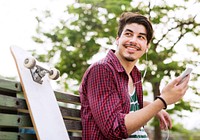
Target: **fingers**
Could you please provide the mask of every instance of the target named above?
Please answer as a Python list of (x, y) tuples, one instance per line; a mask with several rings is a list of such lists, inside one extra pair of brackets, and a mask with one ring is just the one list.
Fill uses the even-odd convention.
[(171, 129), (172, 126), (171, 126), (170, 122), (169, 122), (165, 120), (164, 121), (160, 123), (160, 128), (163, 130)]
[(168, 129), (168, 125), (166, 121), (165, 120), (164, 118), (161, 122), (160, 120), (160, 127), (162, 130), (166, 130), (167, 127)]
[(183, 80), (181, 76), (180, 76), (176, 78), (168, 84), (171, 86), (175, 86), (173, 85), (180, 86), (178, 85), (186, 86), (188, 84), (190, 77), (190, 75), (187, 75)]
[(189, 87), (188, 84), (190, 78), (189, 74), (188, 76), (184, 78), (184, 79), (181, 83), (177, 85), (177, 88), (179, 88), (183, 94), (183, 96)]
[(171, 104), (175, 103), (176, 102), (182, 98), (185, 94), (189, 86), (188, 85), (188, 81), (189, 83), (190, 76), (188, 76), (190, 75), (186, 76), (184, 80), (180, 83), (180, 82), (182, 78), (180, 76), (176, 78), (164, 87), (161, 93), (161, 95), (164, 99), (168, 105)]
[(172, 127), (172, 121), (170, 117), (169, 118), (169, 113), (168, 116), (165, 117), (166, 127), (164, 128), (169, 129), (173, 128)]
[(166, 119), (163, 117), (164, 118), (160, 119), (160, 127), (163, 131), (164, 130), (168, 129), (169, 126), (167, 125), (169, 125)]
[(172, 127), (172, 121), (169, 115), (166, 111), (162, 110), (162, 114), (161, 112), (162, 116), (161, 114), (159, 119), (160, 123), (160, 128), (164, 130), (171, 129)]
[(176, 80), (178, 80), (178, 83), (175, 85), (180, 86), (178, 85), (186, 86), (188, 84), (190, 77), (190, 75), (189, 75), (184, 78), (183, 79), (179, 76)]

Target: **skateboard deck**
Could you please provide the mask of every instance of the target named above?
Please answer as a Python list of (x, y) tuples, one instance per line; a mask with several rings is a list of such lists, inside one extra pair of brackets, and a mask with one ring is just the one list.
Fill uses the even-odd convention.
[(69, 138), (68, 133), (63, 120), (54, 92), (49, 81), (49, 78), (47, 74), (42, 77), (42, 82), (37, 82), (33, 80), (33, 77), (30, 69), (24, 66), (24, 62), (26, 58), (29, 58), (33, 56), (28, 52), (20, 48), (15, 46), (10, 46), (10, 50), (15, 61), (23, 91), (24, 95), (28, 108), (36, 135), (38, 140), (69, 140)]

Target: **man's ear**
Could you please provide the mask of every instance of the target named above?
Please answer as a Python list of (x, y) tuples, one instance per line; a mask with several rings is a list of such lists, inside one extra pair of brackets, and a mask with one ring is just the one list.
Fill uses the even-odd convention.
[(119, 37), (117, 37), (115, 41), (115, 43), (118, 47), (119, 41)]
[(150, 42), (147, 46), (145, 53), (146, 52), (147, 53), (150, 47)]

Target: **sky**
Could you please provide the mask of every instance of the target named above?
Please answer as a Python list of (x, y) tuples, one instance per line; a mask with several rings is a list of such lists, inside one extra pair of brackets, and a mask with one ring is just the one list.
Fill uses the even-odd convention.
[(37, 33), (35, 31), (37, 24), (35, 17), (43, 10), (49, 9), (54, 10), (55, 14), (59, 14), (65, 7), (67, 1), (69, 4), (69, 1), (61, 0), (1, 0), (0, 3), (0, 57), (0, 75), (4, 77), (16, 77), (18, 76), (16, 68), (14, 61), (10, 52), (10, 46), (17, 46), (22, 48), (26, 50), (34, 49), (38, 45), (32, 40), (31, 36)]
[[(37, 45), (32, 39), (31, 37), (36, 33), (35, 31), (37, 24), (35, 17), (43, 10), (49, 9), (59, 16), (62, 12), (68, 2), (73, 2), (70, 0), (35, 0), (1, 0), (0, 3), (0, 58), (0, 76), (7, 77), (16, 77), (16, 79), (18, 79), (18, 75), (14, 60), (10, 52), (10, 46), (14, 45), (22, 48), (26, 50), (35, 49)], [(199, 118), (195, 116), (199, 116), (199, 112), (194, 112), (188, 116), (192, 121), (185, 121), (185, 125), (189, 128), (193, 128), (200, 125), (196, 122), (199, 122)], [(187, 115), (188, 115), (187, 111), (182, 113)], [(178, 120), (181, 122), (184, 120)]]

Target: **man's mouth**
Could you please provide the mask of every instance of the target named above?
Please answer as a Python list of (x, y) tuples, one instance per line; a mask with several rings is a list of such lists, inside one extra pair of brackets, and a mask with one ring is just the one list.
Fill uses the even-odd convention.
[(133, 51), (141, 51), (141, 48), (137, 46), (130, 44), (126, 44), (124, 45), (128, 50)]

